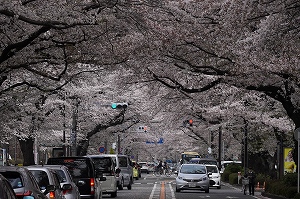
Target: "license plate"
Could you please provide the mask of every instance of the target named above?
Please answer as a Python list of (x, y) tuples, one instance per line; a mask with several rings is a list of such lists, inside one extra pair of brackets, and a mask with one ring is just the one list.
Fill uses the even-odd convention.
[(190, 183), (189, 182), (189, 187), (196, 187), (196, 183), (192, 183), (194, 182)]

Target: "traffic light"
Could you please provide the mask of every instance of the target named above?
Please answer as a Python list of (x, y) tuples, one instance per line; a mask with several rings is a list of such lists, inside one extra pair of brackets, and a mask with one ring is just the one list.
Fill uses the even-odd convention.
[(185, 127), (189, 126), (193, 126), (193, 120), (191, 119), (187, 120), (184, 120), (183, 123), (184, 128)]
[(111, 103), (111, 108), (114, 109), (124, 108), (124, 109), (128, 107), (128, 103), (122, 102), (124, 103)]
[(147, 126), (139, 126), (138, 130), (141, 131), (147, 132)]

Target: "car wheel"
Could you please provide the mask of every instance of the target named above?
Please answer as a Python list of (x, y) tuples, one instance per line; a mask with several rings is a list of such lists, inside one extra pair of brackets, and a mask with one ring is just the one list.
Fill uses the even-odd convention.
[(117, 191), (116, 191), (112, 193), (111, 194), (112, 199), (113, 198), (117, 197)]
[(176, 192), (180, 192), (182, 190), (176, 187)]
[(127, 187), (128, 190), (131, 190), (132, 188), (131, 182)]
[(205, 191), (205, 193), (209, 193), (209, 189), (208, 187)]
[(124, 179), (122, 178), (120, 183), (118, 184), (118, 188), (119, 190), (123, 190), (124, 183)]

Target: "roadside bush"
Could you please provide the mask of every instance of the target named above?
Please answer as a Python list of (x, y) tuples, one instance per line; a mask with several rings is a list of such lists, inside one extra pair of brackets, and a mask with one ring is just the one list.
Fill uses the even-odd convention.
[[(243, 169), (242, 168), (239, 164), (231, 163), (233, 164), (229, 164), (225, 169), (221, 177), (221, 180), (224, 182), (229, 182), (230, 178), (229, 180), (230, 173), (231, 174), (235, 173), (237, 175), (238, 172), (242, 172)], [(236, 185), (237, 181), (237, 179), (235, 183)]]
[(297, 186), (297, 180), (298, 178), (297, 173), (290, 173), (286, 174), (283, 178), (283, 181), (285, 185), (290, 186)]
[[(271, 181), (266, 185), (266, 189), (265, 191), (271, 194), (287, 197), (285, 198), (293, 198), (295, 197), (297, 193), (297, 186), (291, 186), (288, 184), (286, 184), (284, 179), (281, 181), (277, 180), (275, 181)], [(288, 179), (291, 177), (289, 176), (286, 178)], [(300, 198), (300, 196), (296, 196), (298, 197)]]
[(270, 176), (259, 173), (259, 174), (256, 175), (256, 184), (258, 181), (261, 187), (264, 185), (265, 182), (266, 184), (271, 181), (271, 177)]
[(294, 199), (300, 199), (300, 193), (297, 193), (294, 197)]
[(232, 184), (238, 184), (238, 173), (231, 173), (229, 176), (229, 183)]

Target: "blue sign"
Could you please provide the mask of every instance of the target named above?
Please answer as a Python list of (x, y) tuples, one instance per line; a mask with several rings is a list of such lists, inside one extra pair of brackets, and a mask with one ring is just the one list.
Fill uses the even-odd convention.
[(164, 139), (162, 138), (161, 138), (156, 142), (152, 141), (148, 141), (147, 139), (146, 144), (155, 144), (155, 143), (159, 144), (163, 144), (164, 143)]
[(100, 148), (99, 146), (99, 151), (100, 153), (104, 153), (105, 151), (105, 147), (101, 146)]

